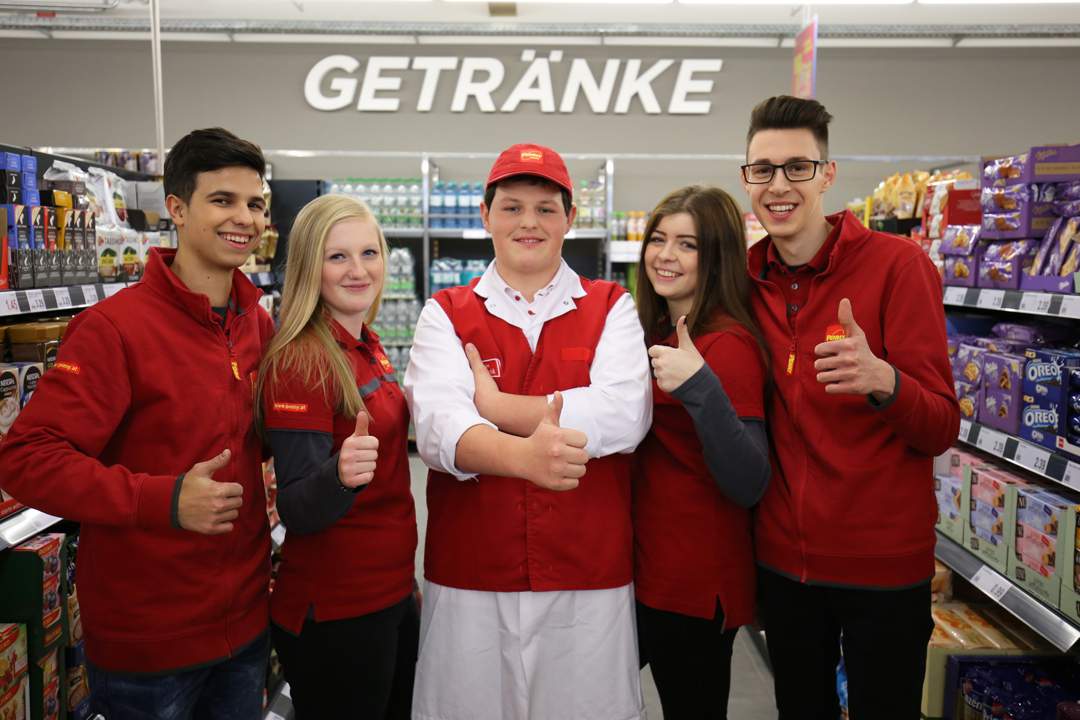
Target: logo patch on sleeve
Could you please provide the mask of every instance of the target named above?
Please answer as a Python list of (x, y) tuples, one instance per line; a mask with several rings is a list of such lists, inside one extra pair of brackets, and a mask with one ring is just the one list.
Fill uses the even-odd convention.
[(482, 360), (482, 363), (493, 378), (497, 378), (501, 377), (501, 358), (493, 358), (491, 359), (486, 359)]
[(78, 364), (67, 361), (60, 361), (55, 363), (53, 367), (58, 370), (69, 373), (69, 374), (78, 375), (81, 373), (81, 368)]
[(308, 412), (308, 403), (273, 402), (273, 410), (278, 412), (293, 413), (304, 413)]
[(383, 370), (385, 374), (394, 374), (394, 369), (387, 356), (381, 352), (376, 353), (376, 358), (380, 366)]

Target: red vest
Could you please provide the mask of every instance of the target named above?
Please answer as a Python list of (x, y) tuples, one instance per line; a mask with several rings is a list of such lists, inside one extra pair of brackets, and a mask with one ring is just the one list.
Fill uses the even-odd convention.
[[(750, 511), (733, 503), (720, 491), (708, 469), (693, 421), (679, 401), (659, 388), (653, 380), (654, 416), (651, 430), (635, 454), (633, 493), (635, 548), (635, 592), (638, 600), (652, 608), (708, 619), (714, 618), (718, 599), (723, 611), (725, 628), (734, 628), (753, 621), (756, 576), (753, 556)], [(752, 335), (740, 325), (730, 325), (724, 330), (695, 337), (694, 344), (720, 380), (738, 416), (762, 419), (765, 375), (759, 352)], [(673, 334), (661, 344), (673, 346), (678, 342)]]
[[(337, 322), (331, 322), (331, 330), (352, 364), (370, 423), (368, 431), (379, 439), (378, 458), (373, 481), (357, 494), (349, 511), (330, 527), (312, 534), (288, 533), (282, 551), (282, 559), (271, 599), (272, 622), (298, 635), (310, 606), (317, 622), (357, 617), (390, 607), (405, 598), (412, 590), (417, 532), (407, 452), (408, 407), (376, 334), (364, 327), (364, 342), (355, 341)], [(297, 377), (279, 377), (277, 383), (266, 391), (266, 427), (270, 428), (332, 432), (334, 453), (355, 430), (355, 419), (333, 411), (319, 388), (301, 383)]]
[[(546, 490), (524, 479), (481, 475), (476, 480), (460, 481), (445, 473), (430, 472), (427, 492), (428, 520), (424, 576), (434, 583), (465, 589), (504, 592), (603, 589), (628, 585), (632, 580), (632, 537), (629, 476), (630, 455), (617, 454), (590, 460), (578, 488), (563, 493)], [(539, 396), (590, 384), (590, 366), (609, 311), (624, 291), (612, 282), (580, 280), (587, 296), (575, 299), (576, 309), (545, 322), (534, 354), (521, 329), (489, 314), (472, 284), (441, 291), (434, 296), (449, 317), (463, 345), (472, 341), (483, 359), (497, 359), (495, 379), (502, 392)]]

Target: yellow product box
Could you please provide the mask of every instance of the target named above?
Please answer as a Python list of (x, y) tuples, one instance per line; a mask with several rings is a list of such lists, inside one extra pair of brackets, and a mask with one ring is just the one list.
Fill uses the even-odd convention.
[(1018, 487), (1027, 485), (1023, 480), (1011, 474), (989, 466), (972, 467), (969, 472), (969, 502), (964, 527), (964, 546), (986, 563), (1003, 574), (1007, 573), (1008, 559), (1013, 529), (1012, 513), (1015, 507), (1015, 493)]
[(26, 674), (28, 667), (27, 633), (25, 624), (13, 623), (0, 623), (0, 692), (5, 691), (12, 686), (17, 684), (21, 677)]

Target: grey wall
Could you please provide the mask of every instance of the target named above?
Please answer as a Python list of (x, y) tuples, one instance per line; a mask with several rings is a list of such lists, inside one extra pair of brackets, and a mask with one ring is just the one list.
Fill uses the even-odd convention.
[[(304, 103), (303, 81), (312, 64), (326, 55), (445, 55), (498, 57), (509, 70), (495, 101), (506, 98), (523, 69), (520, 47), (357, 46), (195, 43), (170, 42), (164, 45), (165, 135), (168, 144), (193, 127), (223, 125), (270, 148), (423, 151), (496, 151), (514, 142), (528, 140), (549, 144), (564, 152), (741, 153), (749, 109), (764, 96), (789, 91), (792, 52), (786, 49), (565, 47), (565, 62), (555, 65), (556, 100), (571, 58), (723, 58), (712, 94), (713, 108), (708, 116), (645, 115), (636, 104), (629, 115), (594, 115), (581, 98), (574, 114), (541, 114), (533, 102), (524, 104), (515, 115), (448, 112), (456, 72), (444, 74), (432, 113), (414, 111), (421, 73), (406, 72), (398, 113), (318, 112)], [(1012, 152), (1043, 142), (1080, 142), (1080, 96), (1074, 91), (1080, 71), (1080, 49), (827, 49), (819, 51), (818, 96), (836, 117), (832, 129), (832, 154), (973, 155)], [(150, 52), (145, 42), (5, 40), (0, 47), (0, 67), (7, 68), (0, 141), (25, 145), (150, 147), (154, 144)], [(688, 181), (712, 181), (742, 195), (735, 179), (736, 163), (634, 161), (617, 164), (617, 207), (649, 208), (664, 191)], [(418, 175), (417, 160), (276, 159), (275, 178)], [(919, 164), (843, 163), (831, 203), (836, 207), (854, 195), (866, 195), (884, 175)], [(486, 169), (486, 161), (444, 161), (444, 178), (480, 179)], [(663, 104), (670, 92), (676, 71), (668, 70), (654, 85)], [(591, 171), (592, 163), (573, 163), (575, 175)]]

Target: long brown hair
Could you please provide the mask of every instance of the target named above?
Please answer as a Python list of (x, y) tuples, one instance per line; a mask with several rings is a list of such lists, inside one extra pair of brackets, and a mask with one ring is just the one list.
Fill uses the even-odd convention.
[(650, 239), (663, 217), (687, 212), (692, 218), (696, 228), (698, 251), (698, 281), (694, 293), (692, 308), (687, 318), (687, 327), (692, 337), (721, 329), (731, 321), (716, 321), (719, 310), (750, 331), (758, 344), (768, 377), (768, 356), (763, 339), (750, 308), (751, 281), (747, 271), (745, 226), (742, 212), (737, 202), (726, 192), (716, 187), (692, 185), (675, 190), (662, 199), (654, 209), (647, 225), (638, 266), (637, 289), (637, 308), (647, 341), (651, 343), (665, 338), (677, 318), (670, 318), (667, 302), (657, 294), (646, 274), (645, 251)]

